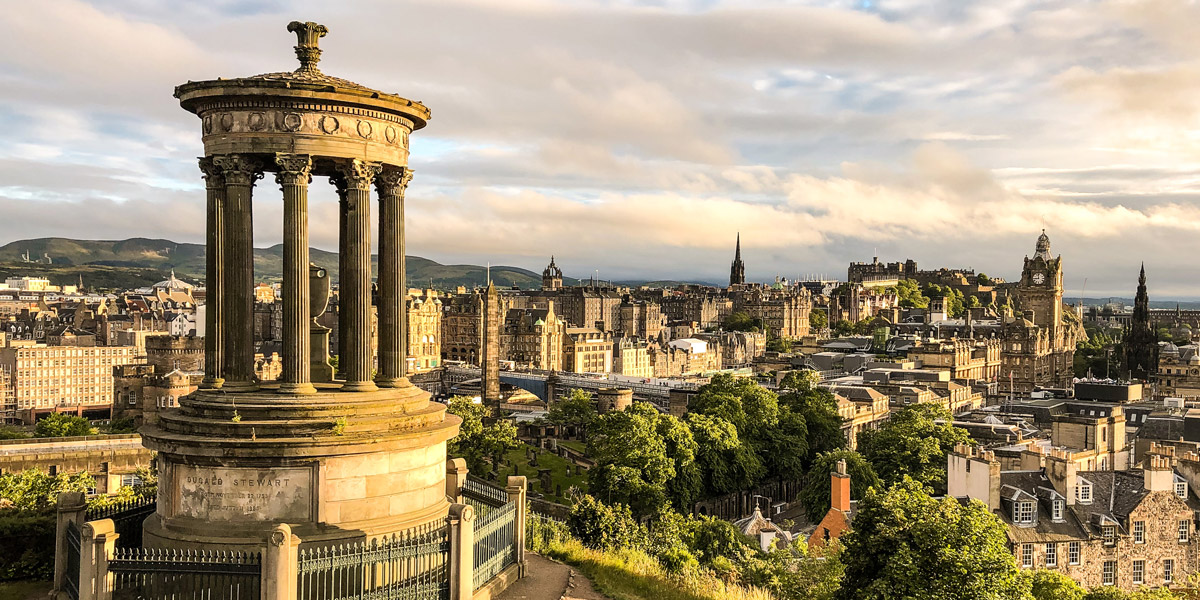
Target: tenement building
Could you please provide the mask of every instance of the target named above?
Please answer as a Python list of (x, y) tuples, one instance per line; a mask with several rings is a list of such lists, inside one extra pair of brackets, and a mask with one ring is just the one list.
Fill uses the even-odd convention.
[(427, 290), (422, 293), (409, 294), (406, 300), (406, 321), (407, 353), (406, 360), (408, 373), (424, 372), (436, 368), (441, 364), (442, 310), (442, 302), (436, 291)]
[(98, 347), (28, 345), (0, 348), (0, 370), (6, 371), (10, 377), (15, 407), (22, 420), (31, 423), (40, 415), (52, 412), (67, 412), (98, 417), (107, 416), (112, 406), (114, 395), (113, 367), (140, 362), (132, 346)]
[(1172, 585), (1186, 580), (1197, 571), (1198, 545), (1194, 515), (1200, 507), (1194, 488), (1200, 481), (1200, 458), (1193, 454), (1176, 459), (1172, 448), (1156, 448), (1147, 456), (1142, 469), (1083, 471), (1063, 452), (1051, 450), (1039, 467), (1005, 472), (992, 452), (961, 446), (948, 455), (948, 495), (976, 499), (984, 503), (1005, 523), (1010, 547), (1021, 569), (1048, 569), (1061, 572), (1087, 588), (1113, 586), (1125, 590)]

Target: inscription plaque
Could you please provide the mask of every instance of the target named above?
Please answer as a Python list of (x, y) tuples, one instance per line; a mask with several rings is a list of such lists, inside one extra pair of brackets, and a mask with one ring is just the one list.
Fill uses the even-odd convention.
[(283, 468), (275, 469), (207, 467), (175, 465), (173, 479), (177, 492), (177, 515), (211, 521), (305, 521), (312, 519), (312, 470), (307, 468)]

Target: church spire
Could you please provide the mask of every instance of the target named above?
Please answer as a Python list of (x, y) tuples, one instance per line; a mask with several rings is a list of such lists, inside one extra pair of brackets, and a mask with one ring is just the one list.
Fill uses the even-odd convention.
[(740, 242), (740, 232), (738, 232), (736, 240), (735, 253), (735, 257), (731, 267), (730, 282), (730, 286), (745, 284), (745, 270), (741, 255)]
[(1133, 377), (1145, 381), (1157, 370), (1157, 335), (1150, 322), (1148, 295), (1144, 262), (1140, 270), (1134, 308), (1130, 329), (1126, 337), (1126, 367)]

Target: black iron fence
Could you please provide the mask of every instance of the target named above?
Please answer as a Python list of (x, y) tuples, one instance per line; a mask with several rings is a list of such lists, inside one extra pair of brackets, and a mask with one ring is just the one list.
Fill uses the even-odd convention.
[(506, 490), (473, 475), (468, 475), (462, 486), (462, 492), (466, 499), (478, 501), (496, 507), (504, 506), (509, 500), (508, 495)]
[(449, 558), (450, 554), (449, 528), (445, 520), (414, 528), (387, 538), (328, 547), (302, 548), (299, 552), (297, 598), (317, 600), (348, 600), (352, 599), (391, 600), (444, 600), (449, 598), (450, 590)]
[(115, 502), (107, 506), (93, 509), (89, 508), (86, 515), (88, 521), (94, 521), (107, 518), (113, 520), (115, 530), (119, 535), (116, 546), (123, 548), (139, 548), (142, 544), (142, 522), (156, 511), (156, 497), (136, 497), (128, 500)]
[(78, 525), (73, 521), (68, 521), (66, 527), (66, 570), (63, 581), (63, 588), (72, 600), (79, 600), (79, 588), (81, 553), (81, 533)]
[(260, 600), (261, 554), (256, 552), (245, 552), (132, 548), (115, 548), (107, 568), (112, 574), (112, 599), (120, 600)]
[(477, 590), (517, 560), (516, 537), (517, 503), (508, 503), (474, 520), (473, 577), (474, 588)]

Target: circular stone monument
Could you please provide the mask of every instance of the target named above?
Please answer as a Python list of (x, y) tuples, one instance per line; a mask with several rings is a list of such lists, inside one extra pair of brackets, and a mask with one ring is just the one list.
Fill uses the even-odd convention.
[[(286, 522), (305, 543), (327, 544), (382, 536), (446, 517), (449, 507), (445, 492), (447, 440), (457, 434), (460, 420), (407, 381), (405, 370), (403, 195), (413, 173), (407, 168), (409, 135), (425, 125), (431, 113), (422, 104), (323, 74), (318, 68), (320, 39), (329, 31), (317, 23), (292, 22), (287, 29), (297, 35), (298, 70), (243, 78), (190, 82), (175, 88), (181, 107), (199, 116), (205, 155), (200, 161), (207, 192), (205, 380), (202, 388), (141, 429), (145, 446), (158, 452), (159, 490), (157, 512), (144, 523), (145, 547), (259, 549), (275, 525)], [(278, 382), (257, 382), (253, 370), (253, 191), (267, 172), (283, 192), (267, 202), (284, 202), (283, 373)], [(328, 331), (312, 322), (326, 289), (311, 290), (308, 239), (307, 189), (313, 177), (328, 177), (339, 194), (339, 374), (334, 376), (324, 352)], [(373, 353), (370, 207), (377, 201), (379, 211), (378, 358)]]

